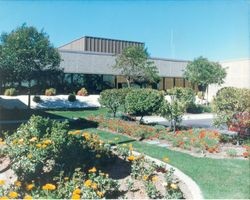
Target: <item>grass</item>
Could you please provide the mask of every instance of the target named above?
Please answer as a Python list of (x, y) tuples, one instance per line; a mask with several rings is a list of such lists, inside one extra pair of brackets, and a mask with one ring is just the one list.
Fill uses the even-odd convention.
[[(153, 145), (142, 142), (136, 141), (131, 140), (131, 138), (125, 136), (117, 135), (107, 132), (94, 129), (89, 129), (90, 131), (98, 134), (103, 140), (108, 141), (114, 141), (120, 143), (131, 143), (138, 152), (144, 153), (150, 156), (161, 160), (162, 158), (167, 156), (170, 160), (170, 164), (176, 167), (192, 178), (200, 187), (202, 191), (205, 198), (216, 199), (221, 198), (226, 199), (230, 199), (234, 198), (239, 199), (250, 199), (250, 178), (249, 180), (250, 174), (249, 161), (244, 160), (228, 159), (197, 158), (184, 153), (173, 151), (166, 148)], [(114, 140), (114, 138), (118, 138), (118, 140)]]
[[(205, 198), (218, 199), (216, 198), (230, 199), (235, 198), (239, 199), (250, 198), (250, 162), (245, 160), (226, 159), (197, 158), (184, 153), (169, 150), (169, 149), (133, 140), (126, 136), (113, 134), (108, 132), (98, 130), (95, 128), (90, 128), (89, 131), (96, 133), (105, 141), (109, 141), (110, 140), (121, 143), (132, 143), (136, 150), (155, 158), (161, 159), (167, 156), (170, 160), (170, 164), (176, 167), (192, 178), (200, 187)], [(108, 110), (101, 108), (103, 109), (89, 109), (70, 111), (45, 111), (44, 115), (53, 118), (58, 118), (71, 119), (77, 117), (85, 118), (91, 115), (97, 116), (98, 115), (106, 115)], [(87, 126), (85, 123), (78, 127), (74, 126), (70, 128), (82, 129), (88, 127), (96, 127), (93, 125)], [(118, 140), (113, 139), (118, 137)], [(91, 122), (86, 121), (87, 124)]]

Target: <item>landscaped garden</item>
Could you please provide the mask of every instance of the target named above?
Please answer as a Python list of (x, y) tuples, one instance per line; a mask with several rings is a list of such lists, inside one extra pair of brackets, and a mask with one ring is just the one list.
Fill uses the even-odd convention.
[[(249, 198), (249, 147), (245, 138), (241, 140), (223, 135), (219, 131), (203, 129), (188, 129), (180, 124), (182, 112), (177, 113), (177, 118), (172, 117), (173, 123), (172, 127), (157, 125), (144, 124), (143, 120), (135, 121), (134, 115), (141, 115), (141, 119), (146, 115), (156, 113), (155, 106), (143, 106), (148, 104), (147, 100), (150, 99), (150, 105), (156, 103), (163, 106), (165, 115), (167, 110), (164, 104), (159, 104), (159, 100), (165, 102), (162, 98), (162, 93), (151, 90), (137, 90), (128, 97), (130, 91), (126, 91), (125, 99), (120, 97), (118, 93), (124, 94), (122, 89), (116, 92), (112, 89), (105, 102), (101, 92), (100, 101), (102, 105), (106, 102), (115, 101), (115, 104), (110, 104), (104, 108), (87, 109), (80, 111), (42, 111), (56, 119), (66, 119), (70, 122), (59, 122), (40, 117), (33, 116), (27, 123), (22, 125), (12, 134), (8, 133), (4, 134), (1, 140), (1, 161), (8, 170), (8, 165), (15, 174), (15, 178), (11, 180), (1, 179), (1, 196), (8, 198), (140, 198), (189, 198), (190, 192), (187, 183), (182, 181), (179, 177), (175, 176), (171, 166), (157, 163), (147, 159), (144, 155), (147, 155), (170, 164), (183, 172), (193, 179), (201, 189), (204, 198)], [(229, 145), (232, 150), (218, 159), (208, 158), (219, 154), (225, 145)], [(171, 106), (178, 106), (178, 103), (174, 104), (170, 102), (167, 107), (172, 116)], [(154, 140), (161, 141), (164, 146), (149, 143)], [(136, 105), (136, 93), (143, 102)], [(239, 146), (244, 152), (235, 151)], [(132, 99), (132, 106), (128, 103)], [(138, 155), (134, 151), (142, 153)], [(113, 94), (117, 95), (114, 100)], [(180, 107), (180, 111), (185, 108)], [(239, 124), (234, 121), (234, 125)]]
[[(249, 165), (250, 149), (249, 137), (250, 123), (250, 90), (230, 87), (220, 89), (210, 105), (204, 98), (210, 84), (222, 84), (227, 72), (219, 64), (200, 57), (187, 65), (183, 77), (202, 90), (200, 94), (189, 88), (175, 88), (165, 91), (146, 88), (159, 82), (158, 68), (149, 59), (149, 54), (144, 47), (127, 47), (117, 58), (114, 70), (119, 70), (127, 82), (128, 88), (103, 90), (96, 87), (94, 93), (102, 92), (98, 95), (89, 95), (87, 90), (94, 83), (100, 84), (98, 80), (86, 81), (87, 89), (79, 85), (66, 85), (62, 83), (63, 73), (60, 67), (60, 55), (50, 42), (45, 32), (38, 32), (35, 28), (24, 25), (9, 33), (1, 35), (1, 56), (0, 63), (1, 87), (0, 114), (0, 199), (89, 199), (112, 198), (146, 199), (217, 198), (250, 198), (250, 169)], [(219, 129), (211, 129), (187, 127), (182, 125), (183, 116), (188, 113), (201, 113), (203, 112), (214, 112), (214, 123)], [(169, 124), (163, 125), (146, 123), (144, 117), (153, 115), (162, 116)], [(135, 82), (141, 89), (129, 87)], [(200, 99), (203, 104), (197, 103), (197, 95)]]

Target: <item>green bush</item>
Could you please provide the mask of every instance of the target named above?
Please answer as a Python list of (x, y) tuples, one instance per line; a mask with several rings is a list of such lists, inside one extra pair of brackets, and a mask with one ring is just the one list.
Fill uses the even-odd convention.
[(197, 104), (192, 104), (188, 106), (186, 111), (188, 112), (186, 113), (195, 113), (195, 114), (207, 112), (207, 113), (211, 113), (211, 107), (209, 106)]
[(78, 96), (87, 96), (88, 94), (87, 90), (85, 88), (81, 88), (77, 93)]
[(195, 104), (195, 92), (190, 88), (186, 88), (177, 87), (167, 90), (167, 95), (171, 95), (170, 96), (174, 95), (177, 99), (179, 101), (187, 108), (192, 105)]
[(125, 98), (121, 95), (123, 93), (118, 89), (108, 89), (101, 92), (100, 95), (99, 101), (101, 105), (108, 108), (110, 112), (114, 113), (113, 114), (113, 117), (116, 117), (116, 113), (118, 109), (123, 103), (124, 99), (121, 98)]
[(150, 89), (137, 89), (128, 93), (125, 99), (125, 103), (127, 110), (129, 114), (137, 116), (141, 116), (140, 122), (142, 122), (143, 116), (150, 115), (152, 115), (154, 113), (158, 113), (160, 109), (164, 99), (164, 97), (163, 93), (156, 90)]
[(249, 112), (250, 112), (250, 100), (249, 102), (250, 96), (250, 89), (245, 89), (230, 87), (225, 87), (218, 91), (215, 98), (212, 103), (212, 108), (214, 113), (215, 112), (217, 117), (215, 118), (214, 123), (214, 124), (218, 126), (220, 125), (227, 124), (228, 126), (231, 124), (234, 117), (232, 117), (238, 113)]
[[(10, 136), (6, 138), (7, 150), (7, 155), (13, 162), (11, 167), (20, 179), (31, 178), (44, 171), (43, 164), (50, 161), (54, 162), (55, 160), (60, 154), (65, 146), (66, 139), (68, 126), (67, 123), (62, 123), (43, 118), (39, 116), (32, 116), (28, 122), (20, 126), (15, 133)], [(50, 167), (55, 167), (54, 165)]]
[(76, 96), (73, 94), (69, 94), (68, 99), (68, 101), (72, 102), (76, 101)]
[(123, 89), (118, 89), (117, 92), (118, 97), (120, 100), (120, 106), (122, 106), (124, 110), (124, 112), (127, 112), (126, 104), (125, 104), (126, 102), (125, 101), (127, 94), (131, 91), (133, 90), (130, 88), (121, 88)]
[(17, 91), (16, 90), (15, 88), (9, 88), (5, 90), (4, 95), (7, 96), (15, 96)]
[(56, 89), (54, 88), (50, 88), (45, 90), (45, 95), (48, 96), (52, 96), (56, 95)]
[(41, 102), (41, 100), (40, 96), (35, 95), (33, 98), (33, 101), (37, 103)]

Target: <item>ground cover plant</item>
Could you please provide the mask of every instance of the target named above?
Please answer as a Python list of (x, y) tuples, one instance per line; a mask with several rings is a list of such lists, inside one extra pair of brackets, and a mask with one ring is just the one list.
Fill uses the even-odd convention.
[[(17, 176), (17, 180), (11, 185), (4, 186), (6, 180), (0, 180), (0, 194), (1, 198), (9, 198), (13, 199), (20, 198), (28, 199), (32, 198), (39, 199), (49, 199), (53, 198), (60, 199), (64, 198), (81, 199), (116, 198), (120, 196), (120, 185), (118, 180), (112, 178), (113, 174), (108, 174), (104, 172), (106, 167), (114, 165), (119, 160), (124, 159), (124, 162), (131, 166), (131, 175), (128, 174), (130, 180), (135, 179), (145, 186), (145, 193), (151, 198), (161, 198), (165, 197), (172, 198), (176, 197), (181, 198), (183, 195), (178, 186), (177, 182), (172, 176), (172, 170), (159, 174), (156, 170), (162, 168), (154, 163), (145, 160), (143, 156), (134, 156), (132, 152), (133, 146), (120, 145), (117, 151), (113, 151), (110, 144), (103, 141), (95, 134), (81, 130), (76, 130), (68, 131), (68, 126), (67, 122), (60, 122), (54, 121), (37, 116), (32, 116), (30, 120), (25, 124), (21, 125), (14, 134), (5, 136), (5, 140), (1, 139), (1, 150), (0, 155), (8, 156), (11, 161), (10, 166)], [(166, 177), (164, 192), (159, 191), (154, 182), (157, 181), (158, 177)], [(147, 169), (151, 169), (143, 172), (139, 169)]]

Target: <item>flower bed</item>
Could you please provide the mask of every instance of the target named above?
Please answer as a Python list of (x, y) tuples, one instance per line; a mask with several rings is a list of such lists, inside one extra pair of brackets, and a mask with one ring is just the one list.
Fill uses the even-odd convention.
[[(98, 122), (100, 128), (104, 129), (108, 129), (108, 130), (113, 132), (125, 134), (136, 138), (143, 139), (160, 139), (164, 141), (170, 142), (173, 147), (177, 147), (183, 149), (195, 152), (202, 152), (217, 153), (221, 151), (221, 146), (225, 144), (223, 144), (225, 138), (218, 131), (205, 129), (192, 129), (173, 132), (170, 132), (169, 128), (165, 128), (164, 126), (158, 126), (140, 125), (135, 122), (127, 121), (116, 119), (105, 118), (101, 116), (97, 117), (90, 117), (87, 119)], [(240, 156), (247, 158), (248, 152), (246, 148), (246, 152)]]
[[(140, 187), (140, 194), (144, 194), (146, 198), (182, 198), (183, 194), (178, 185), (178, 179), (173, 178), (173, 170), (167, 170), (163, 167), (147, 160), (142, 156), (135, 156), (132, 152), (134, 147), (126, 145), (119, 145), (113, 150), (110, 144), (104, 142), (95, 134), (78, 130), (68, 132), (68, 127), (67, 123), (62, 123), (38, 117), (33, 116), (27, 123), (23, 125), (12, 135), (6, 136), (5, 140), (1, 139), (1, 143), (0, 154), (10, 158), (11, 162), (11, 169), (15, 172), (17, 179), (12, 185), (5, 185), (5, 180), (0, 180), (0, 197), (4, 199), (10, 198), (13, 199), (33, 199), (31, 198), (40, 199), (92, 199), (133, 197), (134, 189)], [(123, 164), (119, 168), (127, 166), (129, 174), (126, 174), (126, 178), (121, 180), (114, 177), (113, 173), (108, 171), (109, 167), (114, 165), (119, 162)]]

